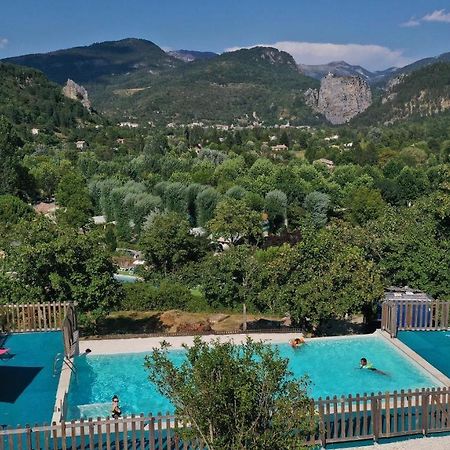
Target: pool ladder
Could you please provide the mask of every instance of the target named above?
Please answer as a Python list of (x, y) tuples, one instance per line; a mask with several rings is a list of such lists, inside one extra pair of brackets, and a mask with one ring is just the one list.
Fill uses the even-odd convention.
[(76, 369), (72, 361), (68, 358), (62, 353), (57, 353), (57, 354), (54, 359), (53, 370), (53, 376), (54, 378), (59, 371), (57, 365), (61, 360), (63, 364), (62, 367), (65, 365), (69, 368), (74, 375), (77, 376), (76, 371)]

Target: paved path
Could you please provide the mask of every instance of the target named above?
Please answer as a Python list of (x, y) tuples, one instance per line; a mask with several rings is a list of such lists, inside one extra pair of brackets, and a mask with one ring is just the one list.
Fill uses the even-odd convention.
[(440, 437), (435, 437), (423, 438), (411, 439), (399, 442), (382, 444), (377, 444), (370, 446), (356, 447), (352, 447), (351, 450), (450, 450), (450, 436), (442, 436)]

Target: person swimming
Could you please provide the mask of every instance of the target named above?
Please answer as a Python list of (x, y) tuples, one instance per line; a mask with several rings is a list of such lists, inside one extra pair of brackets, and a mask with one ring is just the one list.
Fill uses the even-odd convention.
[(364, 357), (360, 359), (360, 369), (364, 369), (376, 372), (383, 375), (387, 375), (386, 373), (374, 367), (374, 365)]
[(299, 337), (290, 341), (290, 345), (294, 348), (297, 348), (301, 346), (305, 343), (305, 341), (303, 337)]

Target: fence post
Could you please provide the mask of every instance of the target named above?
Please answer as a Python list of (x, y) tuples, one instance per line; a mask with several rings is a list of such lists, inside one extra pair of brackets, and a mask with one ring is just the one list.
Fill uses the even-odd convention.
[(31, 436), (32, 430), (29, 424), (27, 424), (26, 427), (26, 445), (28, 450), (32, 450), (32, 434)]
[(324, 407), (323, 402), (321, 398), (318, 399), (319, 413), (319, 438), (321, 443), (321, 447), (325, 449), (326, 443), (326, 431), (325, 426)]
[(422, 431), (425, 437), (428, 433), (428, 416), (429, 396), (431, 395), (429, 389), (425, 390), (423, 388), (421, 397), (422, 403)]
[(372, 392), (371, 397), (371, 407), (372, 425), (373, 439), (376, 443), (379, 439), (380, 432), (379, 428), (380, 420), (380, 410), (378, 402), (378, 399)]

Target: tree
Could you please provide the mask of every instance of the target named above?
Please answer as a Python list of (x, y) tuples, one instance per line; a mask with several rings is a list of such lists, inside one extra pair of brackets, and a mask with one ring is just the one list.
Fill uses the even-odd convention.
[(34, 216), (34, 212), (32, 208), (24, 202), (18, 198), (14, 196), (10, 195), (0, 195), (0, 223), (7, 225), (15, 225), (21, 220), (26, 219), (24, 220), (30, 219)]
[(197, 196), (195, 203), (196, 210), (197, 216), (197, 221), (200, 226), (203, 226), (213, 217), (215, 209), (220, 198), (220, 194), (213, 188), (206, 188), (200, 192)]
[(190, 234), (190, 225), (186, 217), (177, 213), (170, 212), (164, 214), (156, 215), (152, 222), (142, 234), (141, 239), (141, 243), (147, 263), (151, 265), (157, 270), (167, 273), (181, 266), (187, 262), (199, 259), (205, 253), (205, 243), (203, 239), (194, 236)]
[(90, 196), (87, 187), (86, 182), (82, 175), (76, 172), (70, 172), (61, 178), (56, 195), (56, 200), (60, 208), (57, 212), (58, 219), (64, 223), (75, 228), (83, 227), (87, 223), (93, 212), (93, 208)]
[(283, 221), (287, 226), (286, 222), (287, 216), (287, 197), (285, 193), (279, 190), (275, 190), (267, 193), (265, 197), (265, 208), (269, 216), (270, 222), (273, 228), (279, 227)]
[(248, 242), (251, 239), (258, 239), (261, 235), (261, 218), (259, 214), (253, 211), (242, 201), (231, 198), (222, 201), (217, 205), (214, 218), (208, 222), (207, 227), (216, 238), (222, 237), (228, 240), (233, 244), (242, 239)]
[[(32, 290), (35, 296), (34, 301), (73, 301), (78, 303), (79, 310), (89, 318), (89, 322), (95, 326), (99, 318), (108, 313), (118, 304), (123, 293), (120, 285), (115, 281), (113, 276), (115, 269), (105, 245), (96, 233), (88, 234), (81, 234), (70, 228), (61, 229), (43, 219), (26, 224), (18, 232), (19, 245), (12, 248), (9, 253), (7, 260), (7, 269), (15, 272), (13, 281)], [(23, 302), (22, 298), (16, 298), (15, 302)]]
[(20, 164), (20, 160), (18, 156), (18, 149), (22, 144), (22, 142), (16, 133), (13, 127), (4, 116), (0, 116), (0, 194), (11, 194), (15, 195), (19, 193), (23, 184), (21, 177), (24, 173), (24, 169)]
[(317, 228), (323, 227), (327, 222), (328, 218), (328, 214), (330, 206), (330, 197), (326, 194), (318, 191), (314, 191), (307, 195), (303, 205), (306, 211), (310, 213), (312, 221)]
[(169, 357), (167, 344), (163, 344), (161, 349), (154, 349), (151, 355), (147, 356), (145, 365), (149, 371), (149, 380), (157, 386), (161, 394), (169, 398), (175, 408), (175, 413), (190, 423), (192, 427), (181, 430), (182, 438), (189, 439), (199, 438), (206, 443), (207, 448), (213, 450), (238, 450), (242, 449), (269, 450), (278, 450), (301, 449), (306, 435), (314, 428), (314, 420), (309, 411), (310, 402), (306, 394), (307, 381), (293, 379), (288, 367), (288, 360), (280, 357), (278, 350), (250, 339), (239, 345), (229, 342), (221, 343), (218, 339), (209, 344), (197, 337), (191, 347), (185, 346), (186, 357), (181, 365), (174, 364)]
[(386, 205), (379, 191), (365, 187), (360, 187), (355, 189), (350, 196), (347, 207), (349, 210), (349, 216), (352, 222), (356, 224), (361, 225), (370, 220), (375, 220), (384, 212)]

